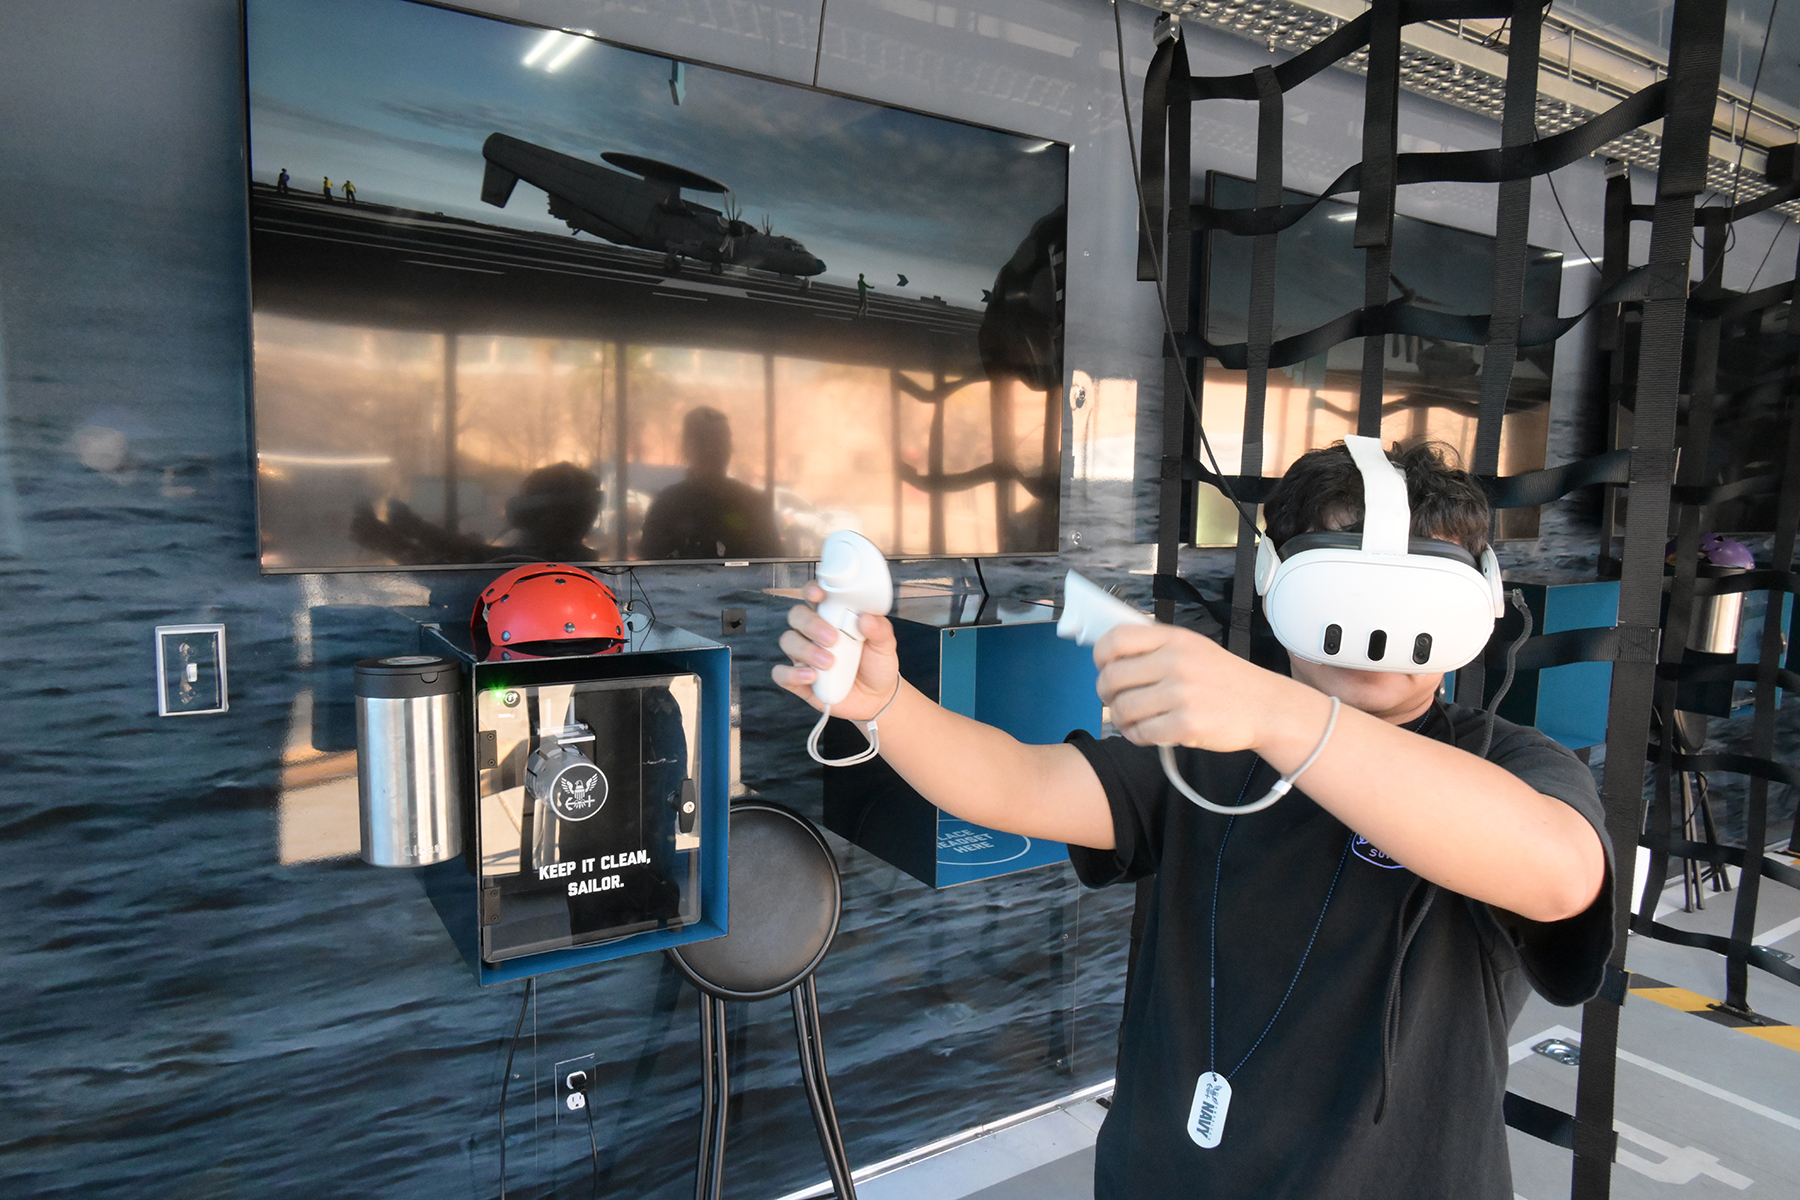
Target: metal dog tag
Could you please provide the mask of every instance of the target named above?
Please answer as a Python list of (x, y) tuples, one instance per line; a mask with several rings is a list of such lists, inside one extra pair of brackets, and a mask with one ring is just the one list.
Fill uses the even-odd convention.
[(1232, 1094), (1228, 1079), (1210, 1070), (1199, 1077), (1188, 1119), (1187, 1130), (1190, 1137), (1199, 1147), (1210, 1149), (1219, 1145), (1225, 1125)]

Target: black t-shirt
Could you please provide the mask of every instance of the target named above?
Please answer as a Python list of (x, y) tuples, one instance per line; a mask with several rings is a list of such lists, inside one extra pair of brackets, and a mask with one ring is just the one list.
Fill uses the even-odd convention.
[[(1502, 1112), (1509, 1031), (1531, 987), (1556, 1005), (1580, 1004), (1598, 991), (1612, 938), (1610, 844), (1607, 885), (1588, 911), (1562, 922), (1535, 923), (1428, 884), (1359, 837), (1297, 790), (1260, 814), (1230, 818), (1200, 809), (1169, 787), (1154, 749), (1076, 734), (1071, 739), (1099, 776), (1113, 813), (1115, 850), (1069, 849), (1077, 874), (1091, 887), (1155, 876), (1154, 893), (1127, 1002), (1113, 1103), (1097, 1143), (1096, 1200), (1205, 1197), (1209, 1200), (1512, 1200)], [(1603, 814), (1588, 768), (1540, 732), (1499, 720), (1487, 759), (1581, 813), (1605, 837)], [(1242, 803), (1262, 795), (1278, 774), (1251, 754), (1182, 750), (1176, 758), (1191, 785), (1217, 804)], [(1197, 1081), (1209, 1069), (1229, 1078), (1232, 1094), (1220, 1145), (1204, 1150), (1187, 1133)], [(1470, 748), (1479, 747), (1485, 713), (1440, 704), (1420, 732)], [(1216, 1050), (1209, 1047), (1208, 988), (1217, 869)], [(1400, 973), (1400, 942), (1417, 921)]]

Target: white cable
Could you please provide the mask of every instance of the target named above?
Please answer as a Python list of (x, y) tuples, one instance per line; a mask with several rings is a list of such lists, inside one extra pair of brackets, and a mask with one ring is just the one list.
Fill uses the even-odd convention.
[(1164, 771), (1170, 783), (1189, 800), (1208, 811), (1229, 815), (1238, 815), (1258, 812), (1272, 805), (1291, 790), (1295, 782), (1320, 756), (1333, 734), (1340, 710), (1340, 700), (1335, 696), (1330, 698), (1331, 706), (1327, 724), (1321, 738), (1307, 759), (1293, 772), (1280, 778), (1261, 798), (1250, 804), (1235, 806), (1223, 806), (1208, 801), (1186, 783), (1180, 775), (1174, 759), (1174, 746), (1167, 744), (1159, 745), (1158, 750)]
[(822, 757), (818, 747), (818, 741), (831, 715), (831, 705), (825, 706), (807, 741), (807, 750), (813, 760), (823, 765), (833, 767), (848, 767), (870, 761), (879, 754), (879, 735), (877, 722), (898, 697), (902, 680), (897, 676), (894, 693), (878, 712), (866, 721), (866, 735), (869, 743), (865, 750), (856, 754), (835, 760)]

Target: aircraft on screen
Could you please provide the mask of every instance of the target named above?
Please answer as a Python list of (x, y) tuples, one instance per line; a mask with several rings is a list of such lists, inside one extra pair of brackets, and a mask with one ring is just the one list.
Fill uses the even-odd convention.
[(795, 239), (757, 228), (732, 215), (683, 198), (682, 190), (720, 194), (728, 192), (727, 186), (690, 170), (638, 155), (608, 152), (600, 157), (617, 171), (497, 132), (483, 143), (484, 171), (481, 199), (504, 208), (521, 178), (549, 196), (549, 213), (579, 232), (586, 232), (614, 243), (662, 253), (667, 271), (678, 271), (682, 258), (707, 262), (715, 275), (727, 265), (760, 270), (802, 280), (823, 273), (827, 266)]

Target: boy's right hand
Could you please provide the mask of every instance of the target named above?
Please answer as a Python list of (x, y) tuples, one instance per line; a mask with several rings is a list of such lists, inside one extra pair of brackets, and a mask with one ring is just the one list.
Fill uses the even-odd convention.
[[(789, 630), (780, 637), (779, 645), (792, 664), (773, 667), (771, 677), (777, 685), (801, 697), (817, 711), (824, 708), (812, 691), (819, 669), (832, 664), (832, 648), (847, 636), (817, 614), (816, 606), (826, 595), (815, 581), (805, 587), (806, 604), (796, 605), (788, 613)], [(832, 715), (855, 721), (868, 721), (893, 697), (899, 675), (896, 642), (891, 623), (884, 618), (863, 613), (858, 626), (865, 639), (854, 685), (846, 699), (832, 707)]]

